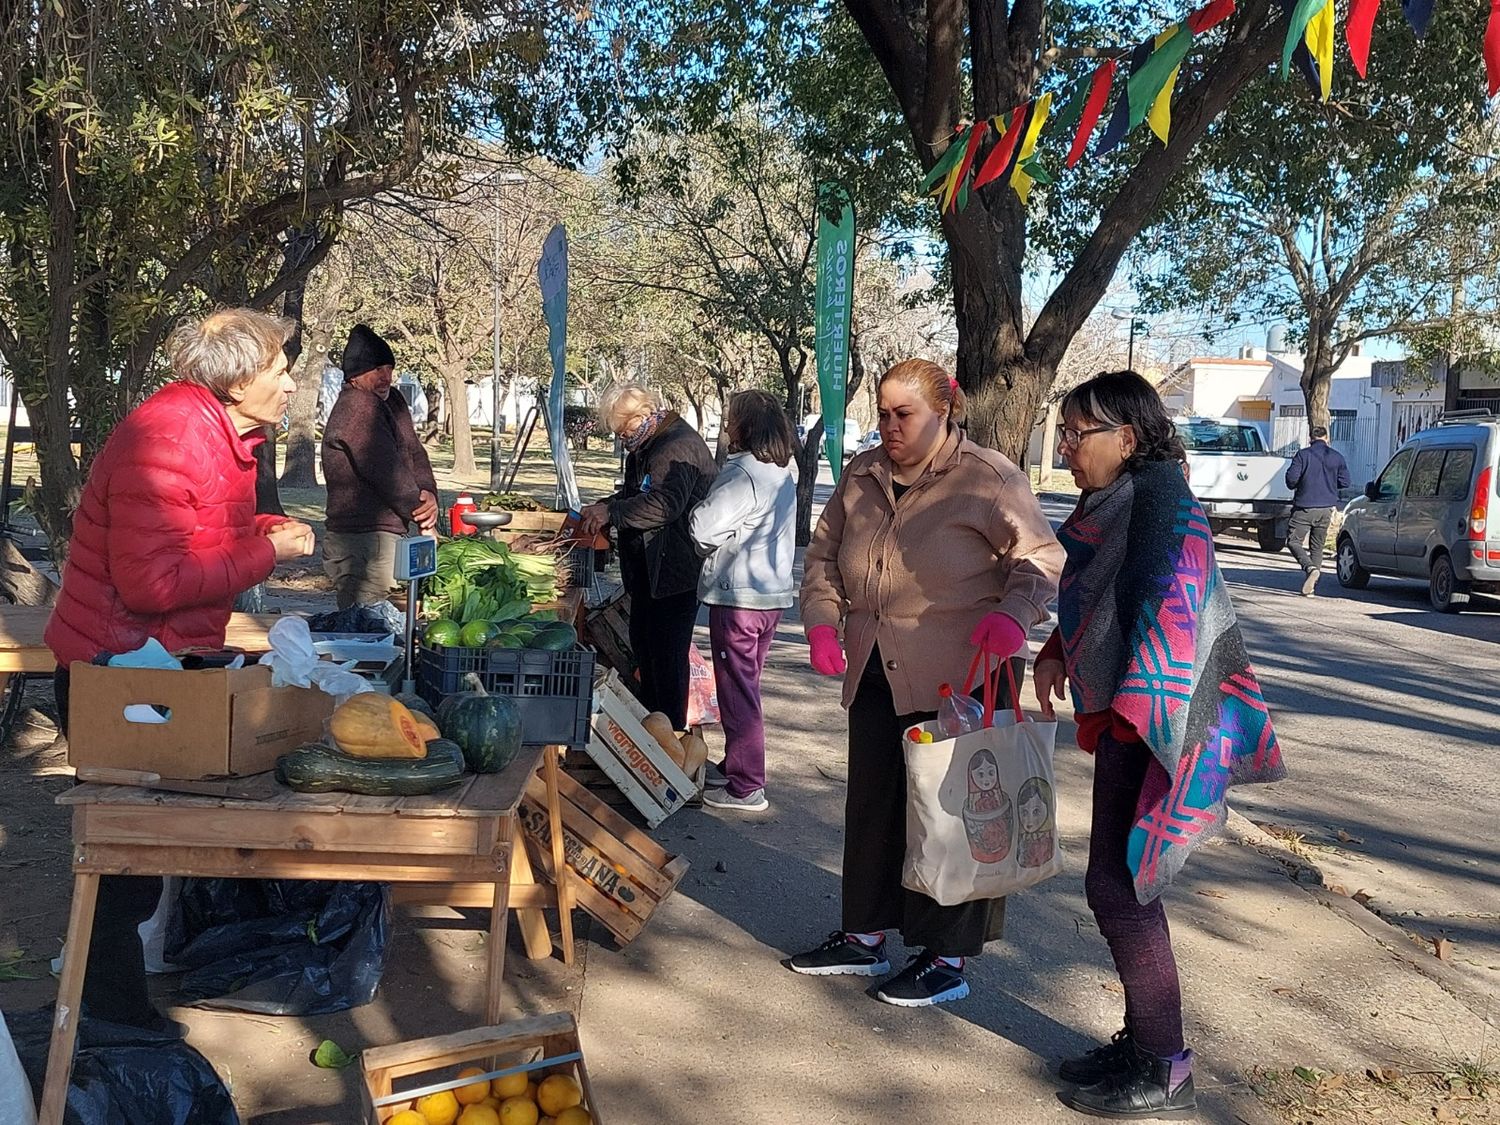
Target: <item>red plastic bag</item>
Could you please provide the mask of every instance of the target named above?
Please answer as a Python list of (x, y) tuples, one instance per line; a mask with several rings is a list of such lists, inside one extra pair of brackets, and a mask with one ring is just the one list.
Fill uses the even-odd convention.
[(686, 721), (689, 727), (720, 724), (721, 720), (713, 666), (694, 645), (688, 650), (690, 679)]

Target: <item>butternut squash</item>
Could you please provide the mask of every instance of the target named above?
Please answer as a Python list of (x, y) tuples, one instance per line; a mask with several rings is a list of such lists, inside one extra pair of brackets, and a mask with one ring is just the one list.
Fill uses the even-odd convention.
[(419, 727), (413, 714), (405, 705), (389, 697), (373, 692), (355, 695), (335, 710), (329, 721), (329, 732), (339, 748), (351, 756), (364, 758), (419, 759), (426, 756), (426, 736)]
[(698, 773), (706, 763), (708, 755), (708, 748), (706, 742), (697, 733), (689, 732), (682, 735), (681, 744), (684, 754), (684, 759), (681, 766), (689, 778), (696, 779)]
[(652, 712), (641, 720), (641, 725), (676, 762), (682, 752), (670, 719), (664, 713)]

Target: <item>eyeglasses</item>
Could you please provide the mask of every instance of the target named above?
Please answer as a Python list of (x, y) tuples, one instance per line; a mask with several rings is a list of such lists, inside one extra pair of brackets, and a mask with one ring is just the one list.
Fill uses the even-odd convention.
[(1057, 429), (1057, 436), (1059, 445), (1065, 445), (1076, 449), (1083, 439), (1091, 435), (1118, 430), (1120, 426), (1101, 426), (1080, 431), (1072, 428), (1059, 425)]

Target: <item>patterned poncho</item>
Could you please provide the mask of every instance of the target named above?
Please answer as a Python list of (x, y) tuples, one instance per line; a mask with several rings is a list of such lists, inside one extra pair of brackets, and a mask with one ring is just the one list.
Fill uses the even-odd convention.
[(1270, 718), (1215, 558), (1209, 523), (1176, 462), (1157, 462), (1123, 475), (1111, 485), (1085, 496), (1058, 534), (1068, 556), (1059, 591), (1060, 632), (1076, 709), (1080, 714), (1113, 711), (1136, 729), (1155, 757), (1144, 784), (1127, 850), (1139, 902), (1149, 902), (1162, 892), (1196, 847), (1221, 831), (1227, 815), (1225, 793), (1232, 784), (1276, 781), (1286, 774)]

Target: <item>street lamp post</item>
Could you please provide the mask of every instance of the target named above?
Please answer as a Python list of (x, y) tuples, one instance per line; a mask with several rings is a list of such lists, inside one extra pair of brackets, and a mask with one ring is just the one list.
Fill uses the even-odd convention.
[(1144, 326), (1135, 315), (1135, 310), (1126, 311), (1117, 309), (1111, 311), (1111, 315), (1115, 320), (1129, 321), (1129, 328), (1127, 368), (1133, 371), (1134, 367), (1133, 357), (1135, 337), (1139, 326), (1141, 331), (1144, 331)]

